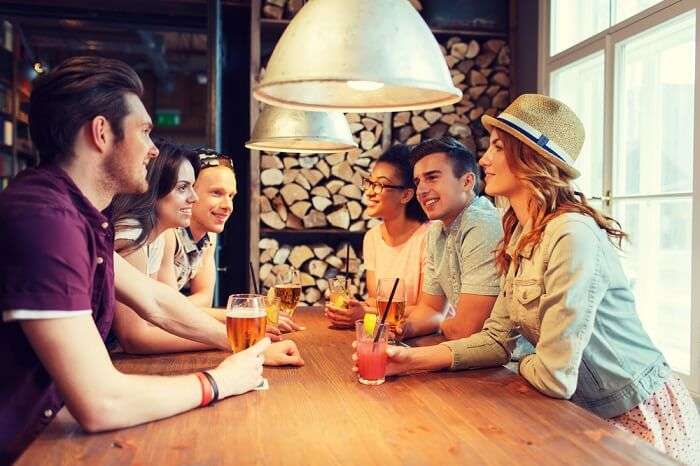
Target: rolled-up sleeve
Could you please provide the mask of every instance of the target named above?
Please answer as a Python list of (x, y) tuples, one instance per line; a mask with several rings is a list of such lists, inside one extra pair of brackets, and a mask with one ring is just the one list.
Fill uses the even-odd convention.
[(462, 240), (460, 254), (461, 274), (460, 293), (490, 296), (497, 296), (500, 290), (498, 274), (495, 263), (495, 250), (502, 237), (502, 230), (499, 222), (495, 222), (477, 224), (467, 230)]
[(515, 346), (518, 335), (509, 316), (506, 305), (506, 299), (500, 293), (490, 315), (486, 321), (482, 330), (466, 338), (440, 343), (451, 349), (453, 359), (451, 369), (456, 370), (496, 366), (505, 364), (510, 360), (510, 356)]
[(422, 291), (432, 295), (444, 295), (445, 293), (439, 281), (437, 271), (437, 265), (435, 262), (435, 247), (437, 239), (437, 236), (440, 232), (436, 229), (440, 226), (431, 225), (426, 235), (426, 243), (424, 267), (423, 274), (424, 272)]
[(578, 373), (583, 351), (590, 339), (596, 311), (606, 292), (609, 280), (603, 265), (604, 253), (602, 242), (591, 227), (581, 222), (565, 222), (553, 236), (548, 247), (549, 264), (544, 274), (544, 285), (547, 292), (541, 296), (542, 317), (539, 340), (536, 346), (536, 352), (522, 359), (519, 368), (520, 374), (539, 391), (551, 397), (569, 399), (577, 388)]

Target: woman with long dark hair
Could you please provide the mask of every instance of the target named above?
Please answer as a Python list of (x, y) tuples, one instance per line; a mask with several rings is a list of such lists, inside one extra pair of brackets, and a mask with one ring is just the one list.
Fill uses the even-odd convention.
[[(173, 273), (173, 267), (160, 267), (163, 262), (173, 260), (174, 233), (173, 228), (189, 226), (192, 213), (192, 205), (198, 200), (193, 185), (199, 169), (199, 161), (196, 152), (166, 141), (158, 141), (159, 156), (149, 162), (147, 169), (148, 190), (140, 194), (124, 194), (116, 196), (110, 207), (110, 215), (115, 228), (115, 250), (130, 263), (145, 274), (162, 282), (169, 283), (175, 281), (175, 277), (166, 277), (162, 274)], [(175, 336), (148, 323), (127, 306), (118, 301), (113, 324), (113, 331), (125, 351), (132, 353), (153, 353), (205, 349), (206, 345)]]
[(568, 399), (611, 423), (640, 437), (683, 463), (697, 465), (700, 461), (700, 423), (697, 410), (688, 391), (646, 333), (636, 312), (634, 297), (616, 250), (626, 236), (616, 221), (593, 208), (582, 194), (576, 191), (572, 182), (580, 174), (574, 166), (584, 141), (583, 125), (573, 111), (557, 100), (541, 95), (522, 95), (497, 117), (483, 116), (482, 121), (490, 133), (490, 146), (479, 162), (485, 172), (486, 194), (507, 198), (509, 206), (503, 217), (504, 237), (496, 251), (496, 262), (501, 275), (501, 292), (482, 331), (465, 338), (430, 347), (389, 349), (388, 374), (398, 374), (412, 371), (448, 368), (455, 370), (503, 365), (509, 362), (518, 333), (535, 346), (535, 352), (520, 359), (518, 373), (537, 390), (553, 398)]
[(377, 281), (383, 278), (400, 278), (404, 281), (406, 293), (406, 305), (410, 306), (416, 303), (421, 288), (425, 247), (425, 235), (427, 231), (427, 218), (416, 198), (411, 165), (409, 160), (410, 148), (403, 144), (396, 144), (388, 149), (377, 161), (369, 178), (364, 179), (362, 184), (366, 206), (366, 213), (373, 218), (381, 218), (382, 222), (372, 228), (365, 234), (363, 244), (363, 255), (369, 299), (367, 303), (351, 300), (347, 310), (328, 306), (326, 310), (327, 317), (336, 327), (350, 327), (368, 311), (374, 312)]

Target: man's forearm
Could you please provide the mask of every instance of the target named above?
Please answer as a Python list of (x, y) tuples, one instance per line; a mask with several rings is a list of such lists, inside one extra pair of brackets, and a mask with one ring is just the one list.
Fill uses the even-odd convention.
[(153, 282), (153, 294), (159, 308), (153, 313), (143, 317), (165, 330), (178, 336), (226, 350), (230, 349), (228, 345), (225, 325), (208, 314), (203, 312), (182, 295), (168, 286), (158, 282)]
[(405, 330), (403, 337), (405, 339), (424, 335), (428, 335), (436, 332), (440, 329), (440, 325), (442, 321), (442, 314), (429, 306), (417, 304), (410, 309), (410, 314), (406, 321)]

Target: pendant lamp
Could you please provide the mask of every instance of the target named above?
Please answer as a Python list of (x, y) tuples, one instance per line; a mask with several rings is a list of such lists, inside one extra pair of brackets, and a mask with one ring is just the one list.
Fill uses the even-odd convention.
[(425, 22), (408, 0), (310, 0), (294, 17), (279, 40), (269, 60), (263, 80), (254, 90), (254, 98), (272, 105), (305, 110), (331, 110), (347, 112), (383, 112), (432, 108), (451, 104), (461, 100), (462, 92), (453, 85), (447, 65), (434, 36)]
[(316, 112), (290, 109), (266, 105), (261, 112), (257, 120), (250, 139), (245, 145), (248, 149), (276, 152), (309, 153), (323, 153), (344, 152), (358, 147), (353, 140), (350, 128), (344, 115), (339, 112)]

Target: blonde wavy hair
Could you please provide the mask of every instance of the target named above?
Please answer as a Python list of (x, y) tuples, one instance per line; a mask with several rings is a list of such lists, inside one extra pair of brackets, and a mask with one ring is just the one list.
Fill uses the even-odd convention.
[[(559, 169), (556, 165), (540, 155), (512, 135), (494, 128), (502, 142), (507, 163), (510, 169), (518, 179), (531, 193), (530, 209), (533, 215), (532, 230), (521, 237), (516, 247), (514, 256), (517, 265), (519, 258), (519, 252), (529, 245), (537, 245), (540, 241), (546, 225), (557, 216), (572, 212), (590, 216), (600, 228), (605, 230), (610, 240), (620, 249), (627, 234), (621, 230), (619, 222), (610, 217), (606, 216), (589, 205), (583, 193), (575, 191), (571, 177)], [(496, 265), (500, 275), (505, 275), (513, 259), (506, 253), (506, 249), (517, 226), (518, 220), (512, 207), (508, 206), (502, 220), (504, 235), (496, 250)]]

